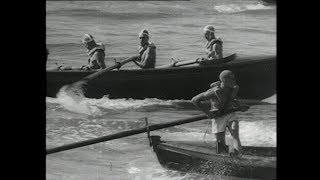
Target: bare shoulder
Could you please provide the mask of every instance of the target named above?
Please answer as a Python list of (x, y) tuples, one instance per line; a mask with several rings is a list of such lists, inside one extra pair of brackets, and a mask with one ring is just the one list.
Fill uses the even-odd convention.
[(225, 91), (220, 88), (217, 88), (215, 91), (215, 93), (216, 97), (220, 99), (224, 99), (226, 94), (223, 92)]
[(147, 46), (150, 48), (156, 48), (155, 44), (152, 42)]
[(192, 101), (199, 101), (208, 100), (214, 97), (216, 97), (216, 95), (213, 89), (210, 89), (206, 91), (199, 94), (192, 98)]
[(207, 98), (216, 97), (216, 95), (217, 91), (221, 91), (219, 89), (221, 88), (210, 88), (212, 89), (208, 89), (205, 93), (204, 91), (204, 96), (209, 97)]
[(213, 87), (220, 86), (221, 84), (221, 82), (219, 81), (217, 81), (210, 84), (211, 89)]

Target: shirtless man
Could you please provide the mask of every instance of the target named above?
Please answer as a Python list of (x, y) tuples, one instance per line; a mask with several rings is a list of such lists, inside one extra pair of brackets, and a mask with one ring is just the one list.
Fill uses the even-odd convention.
[[(226, 128), (228, 128), (232, 137), (234, 145), (235, 153), (239, 154), (241, 150), (241, 144), (239, 136), (239, 122), (236, 118), (234, 111), (237, 110), (245, 111), (249, 108), (245, 106), (240, 106), (240, 103), (235, 99), (237, 95), (239, 88), (235, 81), (235, 77), (233, 73), (229, 70), (225, 70), (220, 73), (220, 82), (215, 82), (217, 83), (210, 85), (213, 87), (208, 90), (193, 97), (191, 101), (196, 107), (205, 112), (212, 121), (212, 133), (214, 133), (216, 137), (217, 145), (217, 153), (228, 152), (227, 148), (225, 141), (225, 134)], [(211, 101), (211, 109), (206, 109), (202, 102), (202, 101), (209, 100)]]
[(139, 34), (140, 41), (140, 45), (138, 49), (139, 54), (135, 60), (133, 62), (138, 66), (143, 69), (154, 68), (155, 68), (156, 60), (156, 46), (151, 42), (149, 42), (149, 32), (145, 29), (143, 29)]
[(215, 29), (212, 25), (208, 25), (204, 27), (204, 35), (207, 41), (206, 46), (207, 59), (206, 57), (205, 60), (212, 60), (219, 59), (223, 58), (223, 45), (222, 47), (223, 42), (222, 42), (221, 38), (215, 36)]

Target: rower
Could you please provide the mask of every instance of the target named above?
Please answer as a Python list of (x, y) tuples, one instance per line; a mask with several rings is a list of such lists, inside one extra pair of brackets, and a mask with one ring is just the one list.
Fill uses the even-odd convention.
[[(234, 112), (231, 111), (238, 108), (242, 111), (246, 111), (247, 107), (240, 106), (240, 104), (236, 98), (239, 88), (235, 81), (235, 77), (233, 73), (229, 70), (225, 70), (220, 73), (220, 81), (210, 85), (213, 86), (208, 90), (193, 97), (191, 101), (196, 107), (205, 112), (212, 121), (212, 131), (215, 135), (217, 144), (217, 153), (228, 152), (228, 147), (225, 142), (225, 132), (227, 127), (229, 129), (234, 144), (235, 154), (239, 154), (241, 150), (241, 144), (239, 136), (239, 122), (236, 117)], [(206, 100), (211, 100), (211, 108), (209, 111), (201, 102)], [(225, 113), (230, 112), (232, 113)]]
[(219, 59), (223, 58), (223, 47), (222, 45), (223, 43), (220, 37), (216, 37), (215, 34), (215, 28), (211, 25), (207, 25), (206, 27), (205, 25), (203, 32), (204, 30), (204, 35), (207, 41), (206, 45), (206, 49), (207, 57), (202, 60), (212, 60)]
[(145, 29), (144, 29), (139, 33), (140, 45), (138, 48), (139, 55), (137, 57), (133, 62), (138, 66), (143, 69), (155, 68), (156, 60), (156, 47), (153, 42), (149, 42), (149, 32)]
[(101, 43), (96, 43), (92, 35), (90, 34), (85, 34), (82, 39), (82, 41), (87, 49), (88, 49), (88, 57), (89, 55), (88, 64), (86, 65), (81, 67), (81, 69), (89, 70), (94, 69), (102, 69), (106, 68), (105, 61), (104, 62), (105, 56), (105, 48), (103, 44)]

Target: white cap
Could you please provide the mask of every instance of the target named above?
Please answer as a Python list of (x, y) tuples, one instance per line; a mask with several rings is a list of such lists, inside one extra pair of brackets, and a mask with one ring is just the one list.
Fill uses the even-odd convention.
[(209, 31), (210, 32), (211, 32), (215, 33), (215, 29), (212, 25), (208, 25), (206, 26), (205, 26), (203, 30), (204, 32), (205, 33)]
[(86, 42), (87, 43), (93, 41), (94, 41), (93, 36), (90, 34), (85, 34), (82, 39), (82, 42)]
[(149, 37), (149, 33), (146, 29), (144, 29), (142, 30), (141, 31), (139, 34), (139, 37)]

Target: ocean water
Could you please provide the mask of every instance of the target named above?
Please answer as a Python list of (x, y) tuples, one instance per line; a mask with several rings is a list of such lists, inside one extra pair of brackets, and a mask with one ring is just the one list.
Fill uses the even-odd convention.
[[(137, 48), (139, 44), (138, 33), (144, 28), (148, 29), (151, 37), (150, 39), (157, 47), (157, 61), (156, 66), (171, 63), (170, 58), (174, 58), (182, 60), (187, 60), (194, 59), (205, 56), (205, 51), (204, 46), (206, 42), (202, 32), (204, 26), (211, 24), (215, 26), (216, 30), (216, 36), (220, 37), (223, 41), (224, 51), (225, 55), (236, 53), (240, 56), (265, 55), (276, 55), (276, 6), (271, 6), (263, 5), (259, 0), (197, 0), (193, 1), (92, 1), (47, 1), (46, 10), (46, 43), (50, 53), (47, 67), (56, 67), (55, 63), (76, 66), (81, 66), (87, 63), (87, 59), (86, 50), (81, 41), (83, 34), (88, 33), (92, 34), (96, 40), (105, 44), (106, 48), (106, 57), (110, 58), (115, 57), (128, 57), (137, 53)], [(115, 63), (111, 60), (107, 60), (107, 66)], [(135, 67), (133, 62), (125, 66)]]
[[(198, 0), (196, 1), (114, 1), (48, 1), (46, 6), (47, 46), (50, 52), (47, 68), (56, 67), (55, 63), (76, 66), (80, 66), (87, 63), (86, 50), (80, 41), (84, 33), (90, 33), (99, 41), (103, 42), (106, 46), (107, 57), (127, 57), (135, 53), (139, 43), (137, 35), (142, 28), (148, 29), (151, 35), (151, 41), (157, 45), (157, 66), (169, 63), (171, 57), (182, 59), (192, 59), (204, 56), (205, 52), (204, 48), (205, 40), (202, 34), (202, 28), (208, 24), (212, 24), (216, 27), (217, 35), (224, 40), (224, 54), (236, 53), (240, 56), (262, 55), (276, 55), (276, 6), (263, 5), (259, 0)], [(140, 128), (145, 126), (144, 118), (147, 117), (150, 124), (162, 123), (202, 114), (188, 100), (162, 100), (150, 98), (142, 100), (128, 99), (110, 99), (106, 96), (100, 99), (91, 99), (87, 98), (76, 100), (62, 93), (56, 98), (46, 97), (46, 142), (48, 148), (107, 135), (131, 129)], [(146, 133), (48, 155), (46, 161), (46, 179), (84, 179), (136, 180), (149, 179), (173, 180), (180, 179), (240, 179), (233, 177), (226, 177), (178, 172), (162, 168), (149, 145)], [(240, 121), (240, 137), (243, 145), (268, 146), (276, 146), (276, 95), (264, 100), (271, 104), (252, 104), (250, 111), (237, 113)], [(208, 140), (213, 138), (213, 134), (204, 134), (211, 128), (208, 120), (196, 122), (150, 132), (154, 135), (160, 135), (163, 139), (172, 140)], [(137, 68), (132, 64), (127, 64), (122, 68)], [(110, 60), (106, 62), (107, 66), (115, 63)]]

